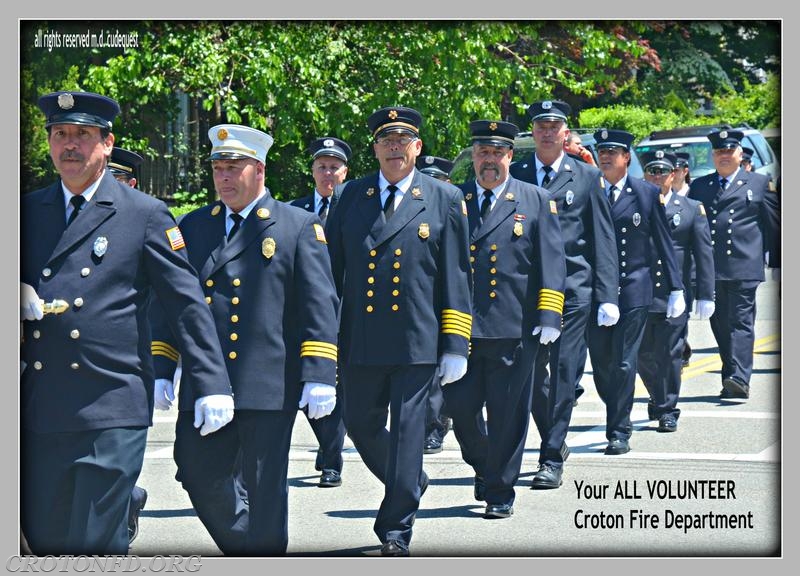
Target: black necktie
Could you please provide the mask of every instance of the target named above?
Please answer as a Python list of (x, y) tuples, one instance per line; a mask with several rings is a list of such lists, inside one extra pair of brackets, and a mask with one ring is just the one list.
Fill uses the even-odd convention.
[(389, 185), (387, 189), (389, 193), (383, 207), (383, 211), (385, 216), (386, 221), (388, 221), (394, 212), (395, 208), (394, 204), (395, 198), (395, 193), (398, 189), (398, 187), (394, 185)]
[(492, 191), (490, 190), (484, 190), (483, 197), (480, 208), (480, 218), (482, 223), (490, 209), (491, 205)]
[(321, 201), (320, 207), (318, 213), (320, 219), (324, 222), (327, 215), (329, 201), (328, 197), (323, 197)]
[(608, 197), (609, 201), (609, 204), (613, 206), (615, 202), (615, 194), (617, 190), (617, 186), (612, 186), (610, 189)]
[(70, 200), (70, 204), (72, 205), (73, 209), (67, 221), (67, 227), (75, 220), (79, 213), (82, 207), (86, 200), (82, 195), (74, 195)]
[(239, 229), (242, 221), (243, 221), (243, 217), (240, 214), (234, 213), (230, 215), (230, 217), (234, 223), (229, 232), (227, 238), (228, 241), (230, 241)]
[(542, 167), (542, 169), (545, 173), (545, 174), (542, 180), (542, 186), (545, 186), (550, 183), (551, 179), (550, 175), (553, 170), (551, 166), (547, 165), (546, 165)]
[(723, 191), (724, 190), (726, 189), (728, 184), (728, 180), (725, 178), (721, 178), (720, 181), (720, 187)]

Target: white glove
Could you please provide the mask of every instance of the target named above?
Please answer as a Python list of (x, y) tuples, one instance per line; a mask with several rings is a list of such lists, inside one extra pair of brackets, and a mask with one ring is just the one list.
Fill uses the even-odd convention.
[(303, 389), (301, 399), (299, 403), (300, 410), (308, 405), (308, 417), (311, 419), (317, 419), (331, 414), (335, 407), (336, 403), (336, 387), (332, 385), (313, 382), (305, 382)]
[(466, 357), (450, 353), (444, 353), (439, 360), (438, 369), (438, 375), (441, 379), (440, 384), (443, 385), (456, 381), (462, 378), (466, 372), (468, 362)]
[(715, 302), (710, 300), (697, 300), (695, 306), (695, 312), (699, 320), (707, 320), (714, 314), (715, 308)]
[(20, 283), (20, 317), (24, 320), (32, 321), (33, 320), (41, 320), (44, 314), (41, 300), (33, 287), (26, 283)]
[(168, 379), (155, 379), (154, 400), (155, 409), (162, 410), (168, 410), (170, 409), (175, 398), (173, 381)]
[(551, 343), (558, 339), (560, 335), (561, 331), (559, 329), (548, 327), (536, 326), (532, 332), (534, 336), (541, 333), (540, 338), (540, 344), (546, 345)]
[(675, 290), (670, 293), (668, 300), (666, 314), (666, 318), (677, 318), (686, 311), (686, 305), (683, 290)]
[(201, 428), (200, 433), (203, 437), (220, 429), (232, 420), (234, 415), (234, 402), (232, 396), (223, 394), (205, 396), (197, 399), (195, 403), (195, 413), (194, 428)]
[(618, 306), (612, 303), (601, 303), (598, 309), (597, 320), (598, 326), (603, 326), (607, 327), (614, 326), (618, 321), (620, 317), (620, 312)]

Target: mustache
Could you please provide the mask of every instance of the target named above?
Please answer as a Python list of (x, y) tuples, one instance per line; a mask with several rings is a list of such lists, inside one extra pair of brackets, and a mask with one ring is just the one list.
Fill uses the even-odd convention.
[(72, 150), (67, 150), (62, 152), (58, 159), (63, 160), (61, 161), (68, 160), (75, 160), (82, 161), (85, 159), (83, 155), (76, 151)]

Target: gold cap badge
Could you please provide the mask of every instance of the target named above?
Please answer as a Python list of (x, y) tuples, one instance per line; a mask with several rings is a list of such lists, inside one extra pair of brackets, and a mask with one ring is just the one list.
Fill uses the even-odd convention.
[(217, 133), (217, 136), (219, 140), (223, 140), (227, 139), (229, 134), (227, 130), (224, 128), (220, 128)]

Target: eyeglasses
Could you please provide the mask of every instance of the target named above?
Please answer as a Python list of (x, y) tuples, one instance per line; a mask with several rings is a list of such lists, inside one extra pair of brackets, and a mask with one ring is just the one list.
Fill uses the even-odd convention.
[(665, 168), (647, 168), (646, 171), (647, 174), (653, 176), (659, 176), (671, 174), (672, 170)]
[(385, 137), (378, 138), (374, 141), (379, 145), (385, 147), (389, 147), (393, 146), (404, 147), (408, 145), (417, 139), (416, 137), (408, 136), (402, 136), (397, 138)]

